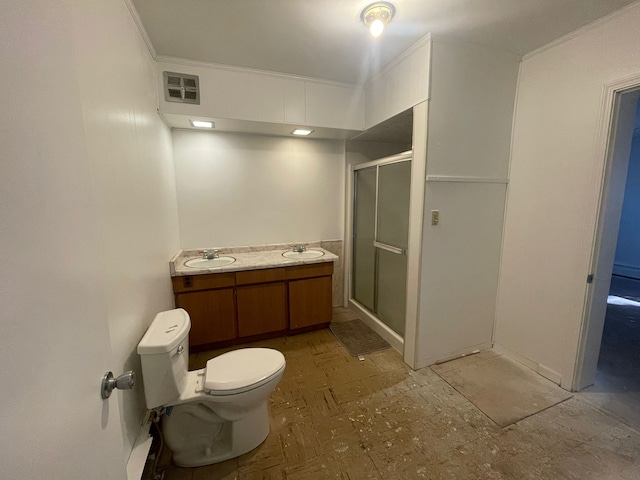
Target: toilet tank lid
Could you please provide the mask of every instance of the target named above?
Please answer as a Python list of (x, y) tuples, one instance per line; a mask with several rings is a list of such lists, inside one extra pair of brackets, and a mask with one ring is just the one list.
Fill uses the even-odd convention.
[(170, 351), (177, 347), (186, 337), (190, 329), (190, 319), (188, 313), (183, 309), (179, 308), (173, 310), (165, 311), (158, 313), (144, 335), (138, 345), (137, 350), (138, 354), (152, 354), (165, 353)]

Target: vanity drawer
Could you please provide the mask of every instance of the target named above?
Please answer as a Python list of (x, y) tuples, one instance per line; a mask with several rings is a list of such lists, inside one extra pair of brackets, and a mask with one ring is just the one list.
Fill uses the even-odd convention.
[(280, 281), (285, 280), (285, 268), (269, 268), (271, 269), (266, 269), (243, 271), (236, 272), (236, 285), (242, 285)]
[(317, 277), (332, 275), (333, 271), (333, 262), (324, 262), (321, 263), (301, 265), (286, 267), (286, 278), (290, 280), (293, 279), (297, 279)]
[(185, 292), (218, 288), (231, 287), (235, 285), (235, 273), (224, 273), (197, 275), (183, 276), (173, 277), (172, 280), (174, 292)]

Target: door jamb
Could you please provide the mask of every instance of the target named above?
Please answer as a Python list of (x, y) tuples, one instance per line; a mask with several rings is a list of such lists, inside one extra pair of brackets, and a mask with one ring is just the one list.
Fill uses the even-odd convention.
[[(616, 101), (618, 96), (640, 88), (640, 74), (635, 74), (604, 85), (601, 103), (601, 109), (596, 146), (596, 157), (603, 159), (598, 196), (598, 214), (592, 243), (589, 270), (589, 275), (597, 276), (599, 268), (598, 261), (602, 246), (602, 239), (604, 231), (604, 215), (608, 200), (607, 196), (609, 183), (611, 179), (612, 159), (615, 136), (615, 125)], [(585, 291), (585, 295), (582, 318), (572, 372), (571, 385), (561, 385), (573, 391), (586, 387), (583, 377), (584, 373), (584, 365), (590, 336), (594, 334), (593, 330), (595, 326), (590, 315), (594, 299), (593, 283), (589, 283)]]

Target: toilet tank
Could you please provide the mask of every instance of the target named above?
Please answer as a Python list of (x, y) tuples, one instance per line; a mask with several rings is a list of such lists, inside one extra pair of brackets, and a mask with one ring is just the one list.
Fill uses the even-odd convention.
[(136, 348), (141, 360), (143, 381), (147, 408), (151, 409), (156, 407), (169, 405), (178, 399), (185, 383), (188, 370), (188, 335), (191, 325), (188, 313), (181, 308), (158, 313)]

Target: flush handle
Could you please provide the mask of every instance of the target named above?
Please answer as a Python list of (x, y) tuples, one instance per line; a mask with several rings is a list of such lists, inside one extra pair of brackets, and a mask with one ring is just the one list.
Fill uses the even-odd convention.
[(172, 358), (175, 358), (182, 354), (184, 352), (184, 348), (181, 344), (176, 350), (177, 351), (173, 354)]
[(115, 378), (112, 372), (109, 371), (103, 376), (101, 386), (101, 395), (103, 399), (108, 399), (114, 389), (127, 390), (133, 389), (135, 385), (135, 375), (134, 371), (128, 371)]

